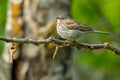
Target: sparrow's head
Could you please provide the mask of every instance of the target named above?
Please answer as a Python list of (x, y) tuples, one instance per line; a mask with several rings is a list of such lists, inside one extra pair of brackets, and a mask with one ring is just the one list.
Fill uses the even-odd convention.
[(71, 18), (65, 13), (62, 13), (58, 16), (57, 17), (58, 20), (63, 20)]

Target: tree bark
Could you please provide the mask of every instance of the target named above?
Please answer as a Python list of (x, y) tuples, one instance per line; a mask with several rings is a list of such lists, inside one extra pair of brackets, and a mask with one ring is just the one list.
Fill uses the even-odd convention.
[[(4, 65), (0, 71), (4, 76), (1, 80), (74, 80), (73, 68), (72, 57), (71, 51), (72, 51), (70, 47), (62, 48), (64, 49), (59, 49), (56, 56), (54, 60), (52, 60), (52, 57), (55, 50), (55, 45), (51, 44), (42, 44), (38, 46), (31, 44), (19, 44), (17, 51), (18, 56), (16, 58), (13, 62), (13, 64), (10, 64), (5, 61), (8, 61), (9, 59), (9, 48), (10, 44), (7, 43), (4, 50), (1, 62), (0, 63), (8, 66), (4, 67)], [(59, 38), (56, 33), (56, 28), (55, 30), (56, 24), (56, 16), (60, 14), (61, 12), (65, 12), (69, 14), (70, 14), (70, 0), (9, 0), (8, 14), (6, 28), (6, 36), (11, 37), (27, 38), (32, 39), (38, 40), (39, 39), (45, 39), (49, 37), (55, 37)], [(4, 69), (8, 71), (6, 73), (5, 75), (2, 71)], [(6, 74), (7, 74), (7, 77), (5, 77)], [(8, 56), (7, 58), (5, 57)]]

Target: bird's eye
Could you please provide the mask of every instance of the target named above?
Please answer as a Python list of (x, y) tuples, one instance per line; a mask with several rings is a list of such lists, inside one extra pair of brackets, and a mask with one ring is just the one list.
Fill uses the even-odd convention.
[(66, 18), (61, 18), (64, 19)]

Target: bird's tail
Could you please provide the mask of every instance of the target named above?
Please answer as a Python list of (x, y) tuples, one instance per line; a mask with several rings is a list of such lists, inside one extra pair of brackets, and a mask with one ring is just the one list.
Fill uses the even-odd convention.
[(106, 34), (110, 35), (110, 33), (108, 32), (106, 32), (94, 30), (93, 32), (96, 33), (102, 34)]

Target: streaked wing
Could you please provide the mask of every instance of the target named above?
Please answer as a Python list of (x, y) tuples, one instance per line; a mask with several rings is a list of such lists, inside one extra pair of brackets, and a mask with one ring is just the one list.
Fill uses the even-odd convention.
[(69, 19), (69, 20), (64, 22), (64, 24), (67, 28), (72, 29), (78, 30), (78, 29), (82, 31), (93, 31), (91, 30), (93, 29), (88, 26), (84, 24), (81, 24), (75, 21), (76, 20)]

